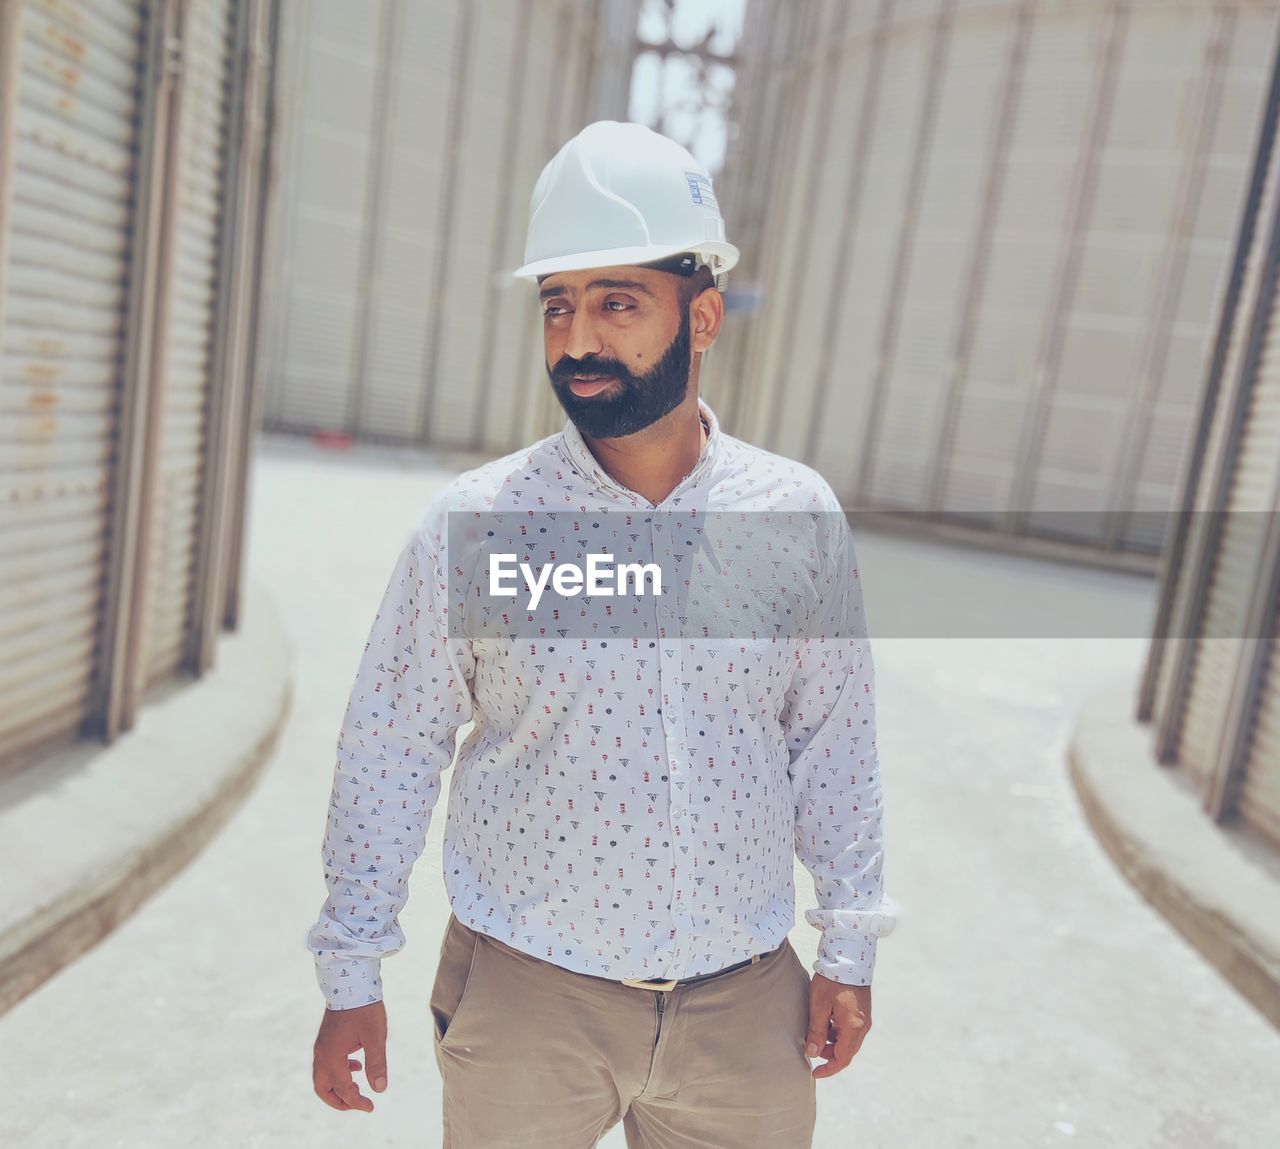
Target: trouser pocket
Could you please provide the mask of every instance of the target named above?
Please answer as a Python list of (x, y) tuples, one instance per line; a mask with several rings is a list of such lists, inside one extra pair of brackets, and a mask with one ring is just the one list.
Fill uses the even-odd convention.
[(430, 1000), (430, 1006), (437, 1045), (442, 1043), (455, 1032), (458, 1020), (472, 994), (467, 991), (474, 987), (476, 966), (481, 946), (481, 934), (469, 929), (451, 915), (445, 933)]

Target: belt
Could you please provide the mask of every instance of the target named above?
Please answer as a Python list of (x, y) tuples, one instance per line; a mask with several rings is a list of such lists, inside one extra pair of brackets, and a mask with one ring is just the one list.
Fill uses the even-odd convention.
[(621, 984), (631, 987), (668, 992), (676, 988), (698, 983), (754, 965), (762, 960), (762, 955), (754, 955), (750, 959), (711, 973), (683, 979), (660, 979), (656, 978), (646, 979), (627, 978), (621, 979)]

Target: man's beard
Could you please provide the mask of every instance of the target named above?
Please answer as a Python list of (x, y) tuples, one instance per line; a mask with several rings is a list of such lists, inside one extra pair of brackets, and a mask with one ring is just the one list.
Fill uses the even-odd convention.
[[(657, 363), (641, 376), (633, 375), (619, 360), (593, 357), (577, 360), (565, 356), (548, 372), (556, 397), (570, 419), (586, 437), (613, 438), (631, 434), (651, 425), (683, 402), (687, 391), (691, 362), (689, 313), (685, 309), (678, 333)], [(590, 397), (578, 397), (568, 387), (574, 374), (609, 376), (618, 381), (619, 386), (609, 385), (606, 391)]]

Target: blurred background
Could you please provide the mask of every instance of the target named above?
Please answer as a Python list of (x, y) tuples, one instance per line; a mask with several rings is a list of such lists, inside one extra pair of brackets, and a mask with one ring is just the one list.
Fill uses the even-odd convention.
[[(681, 141), (709, 168), (740, 263), (726, 280), (727, 323), (704, 365), (700, 389), (728, 433), (813, 465), (831, 482), (857, 526), (874, 641), (878, 604), (903, 591), (973, 619), (960, 639), (901, 624), (881, 642), (884, 754), (905, 928), (882, 948), (885, 991), (921, 1044), (895, 1046), (887, 1019), (826, 1105), (821, 1145), (1274, 1145), (1280, 1137), (1273, 1099), (1280, 1061), (1280, 364), (1273, 319), (1280, 309), (1280, 24), (1273, 0), (0, 0), (0, 868), (11, 896), (0, 910), (0, 1009), (10, 1042), (79, 1068), (77, 1088), (30, 1079), (50, 1106), (0, 1120), (11, 1144), (202, 1144), (323, 1144), (346, 1124), (309, 1094), (310, 963), (300, 936), (323, 898), (318, 851), (337, 724), (362, 639), (414, 508), (459, 470), (557, 431), (565, 420), (547, 381), (535, 293), (516, 281), (533, 181), (564, 140), (593, 119), (637, 119)], [(230, 1074), (246, 1031), (262, 1035), (271, 1117), (205, 1099), (145, 1112), (95, 1050), (93, 1012), (110, 1000), (123, 1031), (140, 1023), (150, 1058), (176, 1025), (229, 1046), (218, 1073)], [(978, 604), (1079, 596), (1099, 625), (988, 641)], [(419, 961), (393, 963), (420, 997), (444, 915), (435, 860), (422, 879)], [(407, 1132), (439, 1098), (427, 1042), (421, 1082), (377, 1103)], [(994, 1015), (960, 1008), (937, 971), (955, 957), (999, 999)], [(927, 1066), (940, 1111), (921, 1111), (904, 1065)], [(937, 873), (973, 835), (994, 844), (971, 869)], [(971, 1099), (997, 1073), (1035, 1104)], [(1008, 1037), (975, 1073), (974, 1023)], [(956, 938), (991, 929), (1002, 952), (955, 950)], [(210, 1037), (211, 1003), (240, 1010), (228, 1036)], [(935, 1029), (950, 1008), (956, 1060), (940, 1061)], [(206, 1051), (177, 1046), (162, 1059), (172, 1074)], [(1028, 1019), (1055, 1017), (1055, 1049)]]

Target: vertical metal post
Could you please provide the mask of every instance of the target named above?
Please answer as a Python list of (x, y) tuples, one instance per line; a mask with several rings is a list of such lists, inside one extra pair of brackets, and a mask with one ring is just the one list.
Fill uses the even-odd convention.
[(263, 349), (262, 298), (268, 260), (267, 241), (273, 194), (278, 185), (273, 172), (278, 123), (277, 85), (278, 48), (280, 40), (281, 0), (263, 0), (252, 47), (254, 71), (260, 78), (261, 99), (251, 107), (255, 133), (260, 138), (260, 166), (256, 175), (252, 233), (248, 242), (252, 257), (251, 279), (247, 289), (248, 325), (244, 363), (245, 383), (241, 393), (240, 429), (234, 466), (234, 487), (230, 500), (230, 524), (227, 543), (228, 571), (223, 608), (223, 626), (227, 629), (239, 628), (245, 561), (245, 539), (249, 509), (250, 466), (252, 451), (261, 422)]
[(160, 214), (154, 296), (151, 300), (152, 325), (150, 331), (150, 381), (145, 429), (140, 445), (140, 501), (137, 528), (137, 565), (131, 588), (130, 625), (125, 637), (121, 719), (124, 730), (133, 727), (141, 697), (147, 686), (145, 658), (154, 575), (153, 541), (156, 531), (156, 492), (159, 481), (167, 387), (170, 315), (172, 310), (181, 166), (183, 157), (182, 126), (184, 87), (182, 52), (186, 8), (177, 0), (164, 0), (165, 35), (163, 43), (164, 70), (167, 76), (168, 111), (157, 205)]
[(236, 5), (230, 84), (231, 100), (225, 132), (226, 144), (221, 202), (217, 297), (198, 540), (194, 567), (193, 616), (186, 661), (198, 675), (214, 664), (225, 602), (229, 552), (227, 544), (241, 436), (245, 435), (242, 394), (245, 381), (246, 307), (251, 290), (249, 273), (253, 264), (253, 213), (262, 135), (255, 126), (263, 79), (256, 55), (257, 27), (263, 0), (241, 0)]
[(109, 742), (132, 726), (138, 702), (134, 676), (144, 600), (139, 591), (148, 561), (146, 523), (151, 511), (155, 467), (147, 459), (153, 448), (153, 425), (158, 419), (156, 392), (160, 389), (156, 361), (156, 299), (159, 288), (168, 153), (176, 71), (172, 54), (177, 17), (173, 0), (150, 0), (146, 12), (147, 40), (142, 92), (138, 159), (132, 176), (136, 189), (132, 210), (132, 233), (118, 458), (110, 516), (102, 642), (89, 705), (100, 735)]
[(264, 261), (265, 321), (261, 323), (258, 370), (264, 378), (262, 395), (257, 399), (262, 410), (261, 425), (271, 428), (287, 422), (290, 308), (288, 291), (296, 276), (298, 182), (305, 141), (305, 109), (301, 106), (309, 87), (310, 49), (315, 13), (312, 4), (295, 0), (275, 0), (280, 6), (273, 18), (272, 87), (272, 143), (273, 169), (268, 182)]

